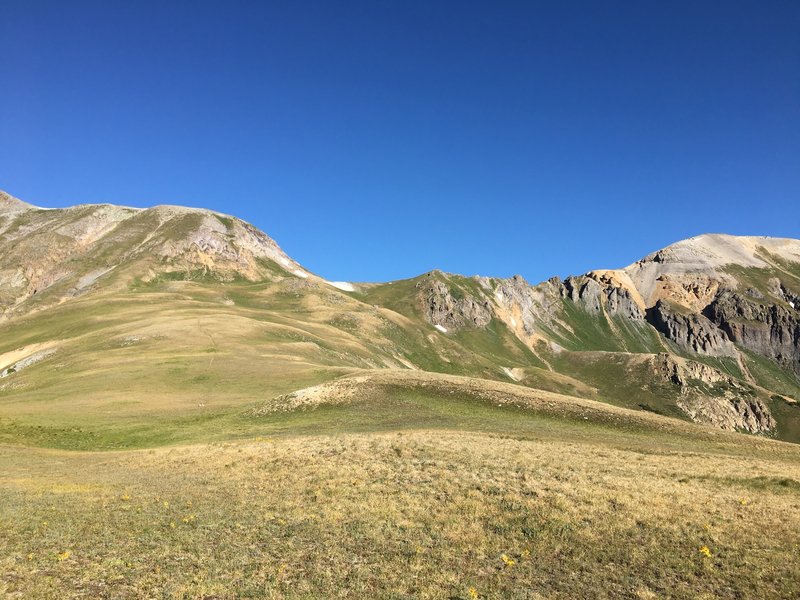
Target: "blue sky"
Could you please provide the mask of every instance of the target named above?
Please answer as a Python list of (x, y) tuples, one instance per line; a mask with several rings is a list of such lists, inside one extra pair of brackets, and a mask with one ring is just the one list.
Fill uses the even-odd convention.
[(444, 1), (284, 2), (48, 2), (0, 0), (0, 189), (43, 207), (105, 201), (130, 205), (183, 204), (230, 212), (261, 227), (307, 268), (331, 279), (371, 281), (408, 277), (435, 268), (467, 274), (507, 276), (518, 272), (531, 281), (627, 264), (671, 242), (705, 232), (800, 237), (800, 2), (448, 2)]

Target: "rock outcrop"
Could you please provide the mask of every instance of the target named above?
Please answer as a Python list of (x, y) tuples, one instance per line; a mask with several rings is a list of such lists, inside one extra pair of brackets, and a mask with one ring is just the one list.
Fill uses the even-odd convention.
[(634, 320), (643, 320), (645, 315), (641, 305), (630, 289), (607, 275), (591, 272), (586, 275), (567, 278), (563, 284), (563, 295), (589, 313), (599, 314), (603, 311), (610, 316), (618, 316)]
[(527, 337), (533, 336), (537, 333), (540, 323), (548, 323), (562, 308), (563, 284), (561, 278), (555, 277), (535, 286), (531, 285), (521, 275), (516, 275), (510, 278), (486, 280), (484, 284), (494, 286), (493, 298), (500, 314), (511, 328)]
[(653, 360), (653, 366), (658, 376), (676, 386), (678, 390), (677, 405), (695, 422), (712, 425), (722, 429), (764, 434), (773, 432), (776, 426), (776, 422), (769, 409), (753, 387), (702, 363), (686, 360), (666, 354), (657, 354)]
[(800, 316), (793, 306), (785, 307), (776, 303), (764, 304), (760, 299), (733, 291), (722, 291), (704, 311), (705, 316), (727, 334), (735, 343), (756, 353), (770, 358), (800, 374)]
[(647, 312), (648, 321), (667, 338), (684, 350), (710, 356), (724, 356), (735, 357), (737, 352), (735, 346), (726, 333), (701, 314), (682, 312), (673, 305), (663, 300), (659, 300), (655, 306)]
[(465, 292), (455, 285), (449, 285), (438, 278), (439, 273), (429, 273), (424, 279), (416, 284), (418, 291), (418, 300), (424, 316), (432, 325), (442, 327), (449, 331), (456, 330), (467, 327), (482, 328), (489, 324), (493, 315), (492, 307), (488, 299), (477, 298)]

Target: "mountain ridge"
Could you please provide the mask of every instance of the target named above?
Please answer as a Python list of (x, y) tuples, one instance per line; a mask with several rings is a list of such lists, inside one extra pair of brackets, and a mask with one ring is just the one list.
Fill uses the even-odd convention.
[[(262, 353), (311, 368), (363, 369), (398, 368), (481, 377), (663, 413), (715, 426), (800, 440), (800, 345), (800, 240), (709, 233), (677, 242), (620, 269), (608, 269), (531, 284), (519, 275), (508, 278), (465, 276), (434, 270), (408, 279), (379, 283), (328, 282), (294, 260), (268, 235), (237, 217), (209, 210), (168, 205), (137, 209), (104, 204), (44, 210), (0, 193), (0, 325), (8, 338), (0, 353), (16, 359), (0, 366), (18, 382), (51, 359), (57, 348), (77, 344), (78, 337), (53, 339), (53, 333), (24, 334), (46, 315), (70, 315), (78, 329), (85, 327), (85, 305), (105, 313), (118, 303), (138, 315), (141, 302), (153, 303), (153, 323), (180, 307), (180, 311), (203, 311), (215, 326), (202, 330), (216, 340), (229, 338), (233, 322), (253, 333), (269, 321), (270, 341), (253, 341)], [(146, 339), (154, 328), (142, 314), (126, 324), (123, 339)], [(179, 327), (182, 336), (193, 339), (200, 334), (187, 322)], [(192, 365), (200, 359), (191, 353), (186, 358)], [(156, 328), (175, 328), (166, 322)]]
[[(757, 246), (765, 244), (775, 250), (790, 255), (791, 260), (800, 261), (800, 239), (764, 236), (735, 235), (723, 233), (704, 233), (677, 241), (653, 252), (623, 267), (617, 268), (602, 268), (592, 269), (579, 275), (628, 275), (643, 263), (680, 264), (687, 272), (692, 270), (688, 265), (693, 264), (687, 259), (690, 255), (706, 259), (693, 265), (699, 270), (706, 270), (721, 267), (727, 264), (738, 264), (744, 266), (765, 266), (769, 264), (757, 256)], [(159, 204), (148, 207), (132, 207), (107, 202), (99, 203), (83, 203), (61, 208), (48, 208), (31, 205), (0, 189), (0, 216), (5, 212), (38, 211), (74, 211), (80, 209), (93, 209), (108, 208), (139, 213), (150, 213), (163, 214), (178, 213), (220, 217), (239, 221), (254, 229), (259, 229), (234, 215), (210, 209), (171, 204)], [(729, 256), (725, 261), (725, 253), (714, 252), (725, 247), (738, 250), (737, 256)], [(388, 281), (353, 282), (365, 285), (389, 283)], [(499, 277), (488, 275), (473, 275), (469, 277), (501, 279)], [(743, 248), (749, 248), (751, 253), (743, 252)], [(445, 274), (465, 276), (460, 273), (449, 273)], [(545, 283), (546, 280), (533, 285)], [(703, 245), (702, 241), (710, 242)]]

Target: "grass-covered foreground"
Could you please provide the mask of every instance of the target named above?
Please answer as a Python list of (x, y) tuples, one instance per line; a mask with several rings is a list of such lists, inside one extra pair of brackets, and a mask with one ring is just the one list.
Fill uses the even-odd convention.
[[(385, 391), (374, 402), (358, 397), (350, 404), (250, 417), (265, 435), (236, 441), (111, 452), (82, 452), (15, 446), (0, 446), (0, 594), (14, 598), (234, 598), (238, 597), (321, 598), (788, 598), (800, 595), (800, 447), (736, 434), (716, 433), (676, 421), (683, 430), (660, 426), (673, 421), (656, 416), (633, 427), (619, 427), (584, 408), (557, 413), (478, 404), (441, 388)], [(448, 415), (427, 428), (421, 416), (411, 427), (395, 428), (383, 422), (388, 413), (403, 409), (409, 414)], [(453, 402), (463, 402), (464, 420), (453, 419)]]

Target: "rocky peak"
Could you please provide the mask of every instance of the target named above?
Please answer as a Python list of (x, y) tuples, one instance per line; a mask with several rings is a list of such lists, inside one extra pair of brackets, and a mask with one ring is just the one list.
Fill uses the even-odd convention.
[(493, 309), (488, 299), (484, 297), (476, 297), (451, 282), (440, 272), (433, 272), (428, 274), (415, 284), (419, 306), (426, 320), (435, 326), (439, 326), (449, 331), (470, 327), (482, 328), (489, 324), (493, 316)]
[(635, 289), (630, 287), (610, 272), (602, 272), (598, 271), (588, 273), (582, 276), (566, 278), (563, 283), (563, 295), (590, 313), (599, 314), (603, 311), (610, 316), (620, 316), (636, 320), (644, 319), (644, 313), (641, 301)]
[(208, 210), (171, 206), (164, 206), (142, 209), (105, 204), (97, 205), (80, 205), (62, 209), (37, 209), (2, 193), (0, 200), (0, 314), (7, 314), (35, 296), (38, 303), (53, 303), (87, 292), (98, 279), (114, 277), (125, 287), (137, 277), (147, 281), (162, 273), (181, 272), (192, 278), (198, 273), (224, 281), (239, 278), (257, 281), (271, 276), (277, 270), (269, 263), (274, 263), (289, 276), (307, 278), (313, 276), (285, 254), (269, 236), (239, 219)]
[(731, 265), (741, 268), (770, 268), (775, 259), (791, 262), (800, 263), (800, 240), (750, 236), (735, 236), (719, 234), (707, 234), (683, 240), (651, 254), (623, 269), (641, 295), (648, 309), (653, 307), (659, 299), (668, 299), (698, 311), (710, 302), (719, 289), (736, 288), (739, 281), (726, 269)]

